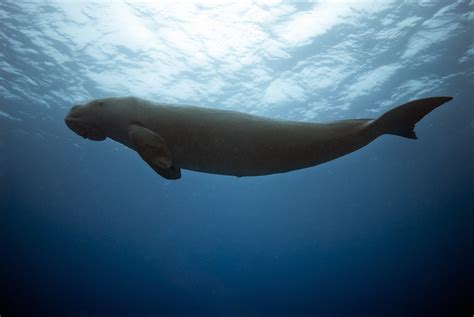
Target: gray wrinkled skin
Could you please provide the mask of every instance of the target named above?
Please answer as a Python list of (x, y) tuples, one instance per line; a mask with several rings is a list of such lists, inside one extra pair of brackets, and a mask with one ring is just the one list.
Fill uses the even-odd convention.
[(436, 107), (452, 99), (448, 97), (436, 97), (414, 101), (389, 111), (378, 120), (370, 119), (347, 120), (321, 124), (316, 123), (276, 120), (237, 112), (189, 106), (180, 106), (157, 103), (133, 97), (97, 99), (84, 105), (73, 106), (65, 120), (68, 127), (79, 135), (92, 140), (103, 140), (108, 137), (132, 149), (137, 150), (130, 137), (129, 129), (133, 125), (142, 127), (152, 131), (163, 139), (171, 154), (171, 168), (238, 176), (254, 176), (285, 172), (317, 165), (352, 152), (368, 144), (380, 135), (387, 133), (416, 139), (413, 129), (416, 122)]

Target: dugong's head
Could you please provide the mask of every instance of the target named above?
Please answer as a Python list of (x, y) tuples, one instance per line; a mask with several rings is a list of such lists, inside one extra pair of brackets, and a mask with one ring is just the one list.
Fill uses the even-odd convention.
[(102, 119), (104, 113), (103, 109), (105, 100), (98, 99), (100, 100), (95, 100), (83, 105), (76, 105), (71, 108), (65, 119), (65, 122), (68, 127), (77, 134), (85, 138), (96, 141), (100, 141), (106, 139), (107, 135), (101, 119)]

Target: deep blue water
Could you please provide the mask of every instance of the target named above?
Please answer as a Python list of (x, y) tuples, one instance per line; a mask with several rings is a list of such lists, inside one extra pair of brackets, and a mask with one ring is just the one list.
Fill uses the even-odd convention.
[[(474, 245), (474, 1), (412, 1), (278, 3), (273, 1), (226, 3), (88, 3), (74, 2), (26, 3), (3, 0), (0, 11), (0, 316), (15, 316), (445, 316), (456, 313), (473, 315)], [(184, 171), (180, 181), (168, 181), (158, 176), (133, 152), (113, 141), (93, 142), (78, 137), (62, 121), (71, 105), (100, 97), (133, 95), (153, 100), (229, 109), (291, 120), (321, 121), (378, 116), (395, 105), (426, 96), (450, 95), (456, 98), (425, 117), (417, 126), (418, 141), (384, 135), (361, 150), (322, 165), (289, 173), (260, 177), (239, 178)]]

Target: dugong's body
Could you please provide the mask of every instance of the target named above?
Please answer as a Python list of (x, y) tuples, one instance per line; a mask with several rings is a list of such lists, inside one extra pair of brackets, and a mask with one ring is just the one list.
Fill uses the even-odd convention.
[(180, 168), (196, 171), (237, 176), (254, 176), (285, 172), (317, 165), (344, 155), (363, 147), (382, 134), (393, 134), (415, 139), (414, 124), (432, 110), (453, 98), (450, 97), (434, 97), (412, 101), (389, 111), (377, 119), (365, 119), (347, 120), (328, 123), (313, 123), (277, 120), (231, 111), (156, 103), (133, 97), (101, 99), (73, 107), (66, 117), (66, 123), (75, 133), (92, 140), (103, 140), (108, 137), (134, 150), (159, 174), (168, 179), (178, 179), (181, 175)]

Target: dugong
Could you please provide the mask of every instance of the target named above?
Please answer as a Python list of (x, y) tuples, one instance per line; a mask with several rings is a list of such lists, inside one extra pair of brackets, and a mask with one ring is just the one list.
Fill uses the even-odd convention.
[(452, 97), (441, 96), (415, 100), (391, 109), (376, 119), (354, 119), (323, 123), (300, 122), (273, 119), (232, 111), (190, 106), (181, 106), (154, 102), (134, 97), (122, 97), (98, 99), (83, 105), (76, 105), (71, 108), (65, 119), (65, 123), (72, 131), (85, 138), (100, 142), (108, 137), (136, 151), (145, 162), (157, 173), (167, 179), (175, 180), (181, 178), (181, 169), (218, 174), (239, 176), (254, 176), (281, 173), (313, 166), (335, 159), (361, 148), (383, 134), (390, 134), (412, 139), (417, 139), (414, 129), (415, 124), (427, 114), (444, 103), (450, 101)]

